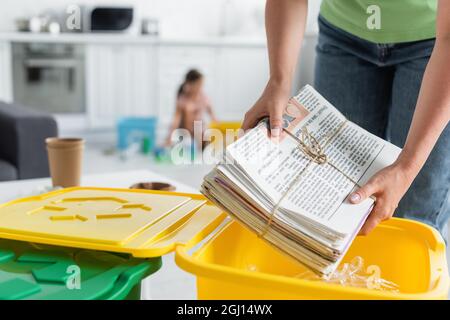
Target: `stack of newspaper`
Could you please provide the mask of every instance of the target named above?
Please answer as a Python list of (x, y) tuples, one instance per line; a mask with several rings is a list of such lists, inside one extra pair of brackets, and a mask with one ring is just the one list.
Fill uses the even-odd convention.
[(320, 275), (326, 276), (334, 272), (373, 207), (374, 199), (370, 198), (358, 204), (350, 204), (347, 199), (349, 194), (360, 185), (364, 184), (374, 173), (394, 162), (400, 152), (399, 148), (371, 134), (348, 120), (310, 86), (306, 86), (287, 104), (283, 118), (283, 134), (276, 140), (269, 135), (266, 121), (261, 122), (241, 138), (227, 147), (222, 160), (205, 178), (201, 188), (204, 195), (250, 229), (285, 253), (293, 257)]

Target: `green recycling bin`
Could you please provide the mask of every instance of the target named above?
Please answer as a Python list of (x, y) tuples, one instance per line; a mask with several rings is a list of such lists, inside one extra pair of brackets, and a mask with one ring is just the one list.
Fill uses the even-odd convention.
[(140, 286), (142, 279), (159, 270), (162, 264), (161, 257), (142, 259), (137, 259), (126, 254), (44, 245), (27, 242), (0, 239), (0, 300), (28, 299), (51, 300), (100, 300), (140, 299)]

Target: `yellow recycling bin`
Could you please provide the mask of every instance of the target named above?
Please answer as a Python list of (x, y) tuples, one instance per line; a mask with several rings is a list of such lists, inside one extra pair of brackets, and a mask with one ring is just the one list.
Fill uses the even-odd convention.
[(180, 267), (198, 276), (198, 296), (202, 299), (409, 299), (437, 299), (446, 298), (449, 282), (444, 243), (437, 231), (421, 223), (399, 219), (392, 219), (382, 224), (368, 237), (357, 237), (347, 255), (346, 262), (358, 255), (363, 257), (367, 264), (378, 265), (382, 271), (382, 277), (399, 285), (400, 292), (396, 293), (348, 287), (316, 281), (305, 280), (298, 277), (305, 269), (302, 265), (281, 253), (236, 222), (227, 223), (205, 244), (191, 256), (188, 250), (212, 233), (224, 220), (227, 215), (200, 195), (180, 193), (124, 189), (82, 188), (77, 187), (60, 190), (37, 196), (16, 200), (0, 205), (0, 238), (69, 247), (125, 253), (142, 258), (158, 257), (176, 250), (176, 261)]
[(358, 236), (342, 262), (348, 262), (357, 256), (363, 257), (366, 264), (379, 266), (382, 278), (400, 285), (398, 293), (343, 286), (336, 284), (302, 279), (301, 275), (307, 270), (302, 265), (282, 253), (236, 222), (229, 223), (203, 246), (191, 256), (183, 247), (177, 247), (176, 262), (181, 268), (197, 276), (198, 298), (203, 299), (446, 299), (449, 287), (449, 277), (445, 254), (445, 244), (436, 230), (424, 224), (408, 220), (394, 218), (381, 224), (368, 236)]

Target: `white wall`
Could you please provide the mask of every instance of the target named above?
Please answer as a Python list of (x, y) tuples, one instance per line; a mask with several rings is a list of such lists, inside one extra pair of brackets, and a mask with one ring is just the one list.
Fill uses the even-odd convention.
[[(94, 0), (2, 0), (0, 14), (0, 31), (15, 31), (14, 20), (19, 17), (27, 17), (37, 15), (47, 10), (52, 10), (59, 13), (64, 11), (65, 7), (70, 4), (89, 4), (93, 5), (110, 4), (130, 4), (135, 6), (144, 17), (155, 17), (160, 20), (161, 34), (168, 37), (181, 36), (216, 36), (225, 28), (229, 34), (240, 35), (263, 35), (264, 13), (265, 0)], [(321, 0), (309, 0), (310, 18), (308, 24), (308, 31), (317, 29), (315, 20)]]

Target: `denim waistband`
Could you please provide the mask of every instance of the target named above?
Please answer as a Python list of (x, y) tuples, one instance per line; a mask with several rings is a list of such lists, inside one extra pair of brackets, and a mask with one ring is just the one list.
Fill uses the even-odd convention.
[(382, 44), (369, 41), (358, 37), (333, 25), (320, 15), (318, 19), (319, 27), (319, 45), (330, 45), (335, 46), (347, 52), (355, 55), (363, 59), (380, 66), (387, 66), (415, 59), (428, 58), (430, 57), (435, 43), (435, 39), (430, 39), (411, 42)]

